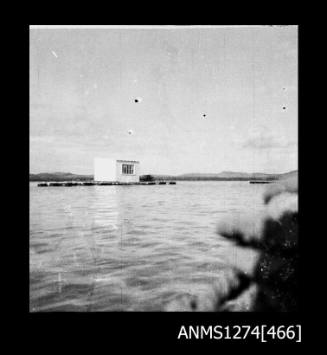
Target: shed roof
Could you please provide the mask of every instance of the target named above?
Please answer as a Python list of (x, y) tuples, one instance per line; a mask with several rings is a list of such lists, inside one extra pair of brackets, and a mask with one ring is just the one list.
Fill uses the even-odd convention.
[(139, 163), (139, 161), (131, 160), (115, 160), (118, 162), (126, 162)]

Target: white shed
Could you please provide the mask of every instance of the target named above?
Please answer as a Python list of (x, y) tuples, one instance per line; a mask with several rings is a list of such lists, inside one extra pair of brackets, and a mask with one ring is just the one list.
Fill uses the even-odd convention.
[(140, 170), (140, 165), (139, 161), (129, 160), (118, 160), (103, 158), (94, 158), (94, 180), (104, 182), (139, 182)]

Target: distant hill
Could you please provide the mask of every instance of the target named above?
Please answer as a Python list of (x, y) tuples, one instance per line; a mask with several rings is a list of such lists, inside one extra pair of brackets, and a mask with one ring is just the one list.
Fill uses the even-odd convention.
[(175, 176), (169, 175), (152, 175), (155, 180), (165, 180), (188, 181), (238, 181), (261, 180), (277, 180), (283, 178), (285, 178), (298, 173), (297, 171), (292, 171), (287, 173), (281, 174), (252, 173), (235, 172), (229, 171), (225, 171), (220, 173), (195, 173), (183, 174)]
[(293, 177), (298, 177), (298, 170), (294, 170), (294, 171), (287, 172), (289, 173), (280, 174), (279, 178), (281, 179)]
[(55, 172), (51, 173), (47, 173), (31, 174), (29, 176), (29, 180), (32, 181), (84, 181), (93, 180), (93, 175), (81, 175), (69, 173), (61, 172)]
[(176, 177), (180, 180), (274, 180), (279, 178), (279, 174), (275, 174), (253, 173), (248, 173), (236, 172), (226, 171), (221, 173), (213, 174), (214, 173), (206, 174), (201, 173), (183, 174)]
[[(175, 176), (171, 175), (160, 175), (150, 174), (155, 180), (165, 180), (188, 181), (238, 181), (261, 180), (276, 180), (289, 177), (298, 174), (298, 170), (280, 174), (251, 173), (249, 173), (226, 171), (219, 173), (192, 173), (179, 175)], [(30, 181), (89, 181), (94, 179), (93, 175), (81, 175), (64, 172), (54, 172), (52, 173), (48, 173), (30, 174)]]

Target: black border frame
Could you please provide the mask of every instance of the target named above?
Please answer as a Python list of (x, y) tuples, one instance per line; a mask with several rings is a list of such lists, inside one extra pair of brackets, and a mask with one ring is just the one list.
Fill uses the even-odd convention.
[[(22, 235), (24, 247), (20, 247), (18, 256), (23, 272), (22, 290), (16, 291), (15, 296), (20, 314), (37, 337), (50, 336), (54, 342), (58, 331), (62, 336), (66, 340), (77, 335), (79, 339), (87, 339), (91, 334), (101, 341), (113, 342), (122, 345), (134, 342), (145, 344), (151, 341), (167, 343), (185, 343), (195, 344), (212, 343), (217, 344), (222, 342), (215, 340), (189, 340), (177, 341), (177, 335), (181, 325), (211, 325), (222, 324), (226, 325), (243, 324), (255, 325), (260, 324), (302, 324), (305, 328), (305, 311), (303, 275), (304, 271), (303, 262), (305, 256), (302, 236), (306, 234), (306, 228), (302, 223), (304, 210), (303, 205), (302, 188), (304, 177), (301, 148), (303, 129), (302, 123), (304, 114), (304, 83), (305, 79), (304, 70), (306, 58), (303, 50), (306, 34), (303, 25), (297, 23), (299, 36), (298, 86), (299, 138), (299, 162), (298, 167), (299, 171), (300, 197), (300, 251), (301, 255), (300, 312), (290, 313), (215, 313), (204, 312), (198, 313), (181, 312), (171, 313), (149, 312), (117, 313), (113, 312), (103, 313), (72, 313), (68, 312), (63, 315), (59, 312), (55, 313), (29, 313), (29, 214), (24, 212), (23, 218), (18, 226), (21, 231), (15, 235)], [(28, 95), (23, 110), (23, 125), (24, 129), (20, 131), (20, 143), (25, 147), (23, 152), (28, 175), (29, 173), (29, 136), (22, 132), (29, 131), (29, 123), (26, 115), (29, 110), (29, 60), (24, 61), (20, 69), (20, 82), (24, 82), (21, 78), (25, 78)], [(26, 178), (26, 186), (16, 179), (19, 186), (24, 188), (20, 195), (24, 197), (23, 204), (29, 212), (29, 180)], [(23, 40), (19, 50), (23, 49), (29, 58), (29, 25), (24, 25), (23, 32)], [(239, 341), (225, 341), (230, 344)], [(305, 335), (301, 341), (305, 341)], [(242, 341), (241, 345), (247, 342)]]

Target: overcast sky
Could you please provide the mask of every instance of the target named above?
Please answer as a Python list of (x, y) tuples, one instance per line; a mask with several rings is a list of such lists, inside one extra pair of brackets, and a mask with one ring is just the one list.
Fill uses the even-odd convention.
[(93, 157), (140, 160), (142, 173), (167, 174), (194, 173), (217, 173), (223, 171), (266, 172), (271, 173), (286, 172), (297, 168), (297, 26), (251, 27), (174, 28), (127, 29), (123, 28), (93, 29), (30, 29), (30, 173), (61, 171), (65, 172), (93, 174)]

